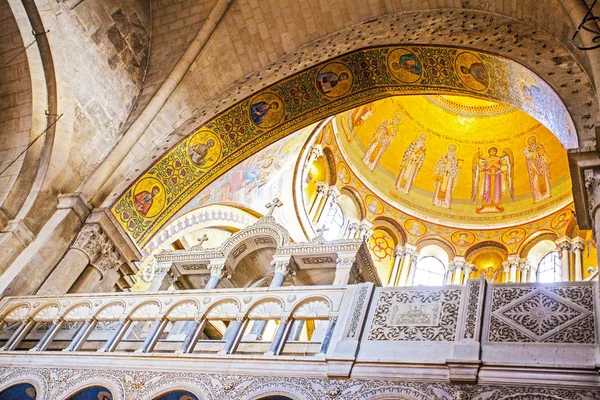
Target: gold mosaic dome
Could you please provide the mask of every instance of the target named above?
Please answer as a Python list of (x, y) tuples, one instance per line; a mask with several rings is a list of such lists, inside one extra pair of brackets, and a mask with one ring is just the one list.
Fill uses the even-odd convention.
[(391, 97), (338, 114), (334, 119), (332, 132), (324, 132), (335, 137), (347, 165), (357, 179), (354, 185), (363, 185), (392, 206), (419, 219), (448, 226), (478, 229), (497, 228), (517, 225), (549, 215), (573, 201), (566, 150), (557, 138), (544, 126), (526, 113), (508, 105), (466, 96), (415, 95)]

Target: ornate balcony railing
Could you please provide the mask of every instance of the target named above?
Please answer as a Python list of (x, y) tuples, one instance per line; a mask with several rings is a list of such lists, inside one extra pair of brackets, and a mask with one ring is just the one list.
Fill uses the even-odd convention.
[(287, 375), (393, 379), (419, 379), (471, 383), (506, 383), (507, 379), (549, 382), (560, 376), (573, 386), (594, 387), (600, 383), (597, 370), (600, 360), (598, 341), (598, 288), (596, 282), (570, 282), (551, 284), (508, 284), (490, 285), (482, 278), (460, 285), (433, 287), (395, 287), (379, 288), (370, 283), (354, 285), (182, 291), (146, 293), (81, 294), (52, 297), (8, 297), (0, 301), (0, 367), (37, 364), (56, 366), (93, 365), (110, 368), (118, 360), (119, 367), (188, 370), (196, 372), (281, 375), (283, 364)]

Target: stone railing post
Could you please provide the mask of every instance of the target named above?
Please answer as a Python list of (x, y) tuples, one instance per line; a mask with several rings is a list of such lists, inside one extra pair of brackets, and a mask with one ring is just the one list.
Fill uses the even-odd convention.
[(461, 300), (461, 312), (457, 324), (458, 329), (454, 344), (453, 355), (452, 359), (445, 360), (447, 367), (448, 365), (450, 381), (454, 383), (476, 383), (478, 372), (481, 363), (480, 357), (484, 299), (486, 291), (486, 280), (482, 278), (467, 280)]
[(223, 338), (226, 342), (222, 350), (217, 353), (222, 355), (226, 354), (230, 354), (234, 352), (241, 338), (241, 334), (243, 333), (243, 327), (247, 321), (242, 316), (238, 316), (235, 320), (231, 321), (227, 329)]
[(323, 340), (320, 348), (319, 353), (320, 354), (326, 355), (334, 332), (337, 321), (337, 316), (332, 316), (330, 317), (329, 318), (329, 326), (328, 326), (326, 334)]
[(136, 353), (148, 353), (152, 352), (155, 346), (159, 340), (162, 333), (170, 321), (163, 315), (156, 318), (152, 327), (151, 331), (146, 338), (143, 344), (140, 348), (136, 350)]
[(206, 318), (196, 317), (196, 318), (191, 326), (190, 330), (185, 339), (183, 343), (181, 348), (175, 353), (181, 353), (186, 354), (192, 352), (204, 328), (206, 322)]

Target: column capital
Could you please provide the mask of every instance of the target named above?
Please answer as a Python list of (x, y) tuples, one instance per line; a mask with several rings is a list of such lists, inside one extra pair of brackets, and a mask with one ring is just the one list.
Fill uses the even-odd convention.
[(519, 255), (515, 254), (508, 256), (508, 262), (510, 267), (513, 267), (518, 268), (521, 262)]
[(104, 248), (96, 261), (91, 264), (98, 269), (102, 273), (103, 277), (107, 271), (120, 268), (125, 262), (120, 254), (114, 247), (113, 245), (108, 248)]
[(579, 237), (574, 237), (571, 242), (572, 246), (572, 251), (581, 251), (585, 250), (586, 245), (586, 241), (583, 238)]
[(521, 259), (519, 263), (518, 269), (522, 271), (529, 271), (531, 268), (531, 263), (526, 259)]
[(356, 260), (357, 259), (353, 256), (344, 255), (338, 254), (338, 257), (336, 261), (336, 269), (348, 269), (352, 268)]
[(327, 193), (329, 186), (327, 183), (323, 182), (316, 182), (316, 190), (317, 194), (319, 194), (323, 195)]
[(224, 262), (219, 263), (215, 263), (211, 262), (208, 266), (208, 268), (210, 271), (211, 277), (215, 277), (219, 279), (220, 280), (227, 277), (229, 279), (230, 277), (225, 266)]
[(291, 268), (291, 260), (289, 257), (287, 260), (281, 259), (274, 259), (271, 263), (273, 267), (274, 271), (274, 273), (278, 273), (284, 276), (288, 276), (289, 274), (293, 272)]
[(565, 250), (570, 251), (572, 247), (572, 240), (569, 238), (565, 236), (565, 237), (560, 238), (555, 242), (557, 246), (561, 251)]
[(510, 271), (510, 265), (509, 261), (506, 261), (502, 262), (502, 269), (504, 273), (509, 273)]
[(456, 257), (451, 261), (449, 262), (449, 266), (451, 265), (455, 268), (452, 270), (458, 269), (462, 269), (466, 264), (466, 259), (463, 257)]
[(319, 157), (323, 155), (323, 149), (322, 145), (318, 144), (312, 145), (309, 151), (309, 162), (312, 160), (314, 160)]
[(405, 250), (404, 246), (400, 245), (396, 245), (394, 249), (394, 256), (397, 257), (403, 257), (405, 254)]
[(595, 224), (595, 215), (597, 211), (600, 206), (600, 170), (595, 168), (585, 171), (585, 189), (587, 193), (587, 201), (589, 210), (589, 214), (592, 222), (592, 226), (596, 225)]

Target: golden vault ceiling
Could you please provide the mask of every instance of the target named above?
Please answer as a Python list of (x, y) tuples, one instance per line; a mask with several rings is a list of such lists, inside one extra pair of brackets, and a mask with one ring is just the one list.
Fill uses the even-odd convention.
[(566, 150), (549, 130), (529, 115), (508, 105), (466, 96), (416, 95), (391, 97), (338, 114), (324, 130), (325, 142), (329, 141), (327, 135), (334, 136), (346, 163), (363, 184), (385, 201), (402, 211), (423, 220), (454, 227), (481, 229), (513, 226), (546, 216), (569, 204), (572, 200), (571, 186)]

